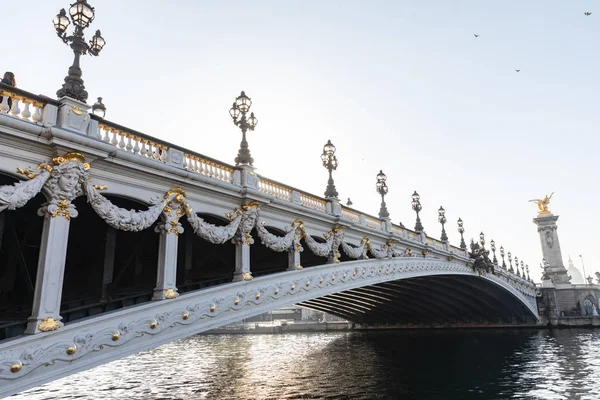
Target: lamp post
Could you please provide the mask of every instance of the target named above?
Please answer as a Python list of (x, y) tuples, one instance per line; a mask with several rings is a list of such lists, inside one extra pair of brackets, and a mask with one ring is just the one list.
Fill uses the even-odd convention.
[(505, 269), (506, 269), (505, 259), (505, 255), (503, 246), (501, 246), (500, 249), (500, 253), (502, 260), (502, 268)]
[(98, 96), (97, 101), (97, 102), (92, 105), (92, 110), (93, 114), (94, 114), (103, 119), (104, 119), (106, 112), (106, 107), (102, 102), (102, 98)]
[(493, 239), (490, 242), (491, 249), (493, 253), (493, 260), (492, 260), (495, 265), (498, 265), (498, 262), (495, 251), (496, 251), (495, 242)]
[(416, 213), (417, 219), (416, 217), (415, 231), (420, 232), (424, 230), (419, 216), (419, 212), (422, 210), (422, 206), (420, 202), (420, 196), (415, 190), (412, 196), (412, 208)]
[(485, 242), (485, 236), (483, 232), (481, 232), (479, 236), (479, 242), (482, 248), (484, 248)]
[(527, 264), (525, 267), (526, 268), (527, 276), (527, 280), (530, 281), (531, 281), (529, 273), (529, 268)]
[(582, 255), (579, 255), (580, 259), (581, 259), (583, 272), (584, 280), (584, 285), (586, 280), (587, 280), (586, 275), (584, 263)]
[(524, 263), (522, 259), (520, 263), (521, 267), (521, 270), (519, 272), (519, 276), (525, 277), (525, 272)]
[(465, 248), (466, 250), (466, 243), (465, 243), (463, 235), (465, 230), (464, 229), (463, 222), (461, 218), (459, 218), (457, 222), (458, 226), (458, 232), (460, 233), (461, 237), (460, 248), (464, 250)]
[(329, 172), (329, 176), (328, 183), (325, 193), (325, 198), (337, 198), (338, 194), (337, 190), (336, 190), (332, 176), (332, 171), (337, 169), (338, 161), (335, 155), (336, 148), (329, 139), (328, 142), (324, 145), (323, 150), (321, 157), (323, 165)]
[(518, 257), (516, 256), (514, 256), (515, 266), (516, 274), (519, 275), (519, 264)]
[(238, 126), (242, 132), (242, 139), (237, 157), (235, 159), (236, 166), (245, 165), (252, 167), (253, 162), (246, 138), (246, 132), (249, 130), (253, 131), (258, 122), (252, 111), (250, 116), (247, 120), (246, 115), (252, 104), (251, 98), (247, 97), (244, 91), (241, 92), (240, 96), (236, 97), (232, 107), (229, 112), (233, 120), (234, 125)]
[(509, 261), (510, 268), (509, 269), (509, 270), (512, 274), (514, 271), (512, 264), (512, 259), (511, 252), (508, 252), (507, 256)]
[[(80, 56), (87, 54), (98, 56), (100, 52), (106, 43), (99, 30), (93, 35), (88, 44), (85, 40), (84, 33), (84, 29), (90, 25), (95, 16), (95, 10), (84, 0), (78, 0), (69, 7), (70, 21), (66, 14), (65, 9), (61, 9), (53, 20), (54, 27), (59, 37), (66, 44), (70, 46), (74, 53), (74, 60), (72, 65), (69, 69), (62, 88), (57, 91), (57, 97), (61, 98), (65, 96), (81, 101), (85, 103), (88, 97), (88, 93), (85, 89), (80, 66)], [(66, 30), (72, 20), (75, 27), (72, 35), (68, 36)]]
[(377, 175), (376, 190), (381, 196), (382, 200), (379, 215), (380, 218), (389, 218), (389, 213), (387, 209), (384, 197), (388, 192), (388, 188), (386, 183), (387, 177), (381, 170)]
[(445, 216), (445, 211), (444, 209), (441, 205), (438, 211), (438, 223), (439, 221), (442, 226), (441, 239), (441, 241), (445, 242), (449, 241), (445, 230), (445, 224), (447, 220)]

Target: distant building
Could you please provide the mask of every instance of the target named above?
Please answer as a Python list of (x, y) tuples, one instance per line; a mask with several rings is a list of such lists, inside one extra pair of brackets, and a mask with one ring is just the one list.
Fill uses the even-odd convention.
[(582, 275), (579, 270), (575, 267), (573, 262), (570, 256), (569, 257), (568, 263), (569, 267), (567, 271), (567, 274), (571, 276), (571, 281), (569, 281), (573, 284), (583, 284), (585, 283)]

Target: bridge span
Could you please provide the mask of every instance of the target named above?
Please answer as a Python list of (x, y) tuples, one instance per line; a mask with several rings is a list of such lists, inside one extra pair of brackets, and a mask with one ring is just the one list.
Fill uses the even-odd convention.
[(373, 259), (327, 264), (296, 271), (279, 273), (246, 281), (241, 281), (183, 294), (170, 301), (152, 302), (68, 324), (58, 330), (37, 335), (29, 335), (1, 344), (0, 379), (4, 380), (0, 395), (13, 393), (150, 348), (291, 304), (299, 304), (333, 313), (360, 323), (406, 321), (432, 325), (455, 321), (523, 322), (536, 320), (537, 308), (534, 295), (528, 290), (512, 286), (502, 275), (487, 274), (480, 275), (462, 262), (430, 259), (419, 257), (403, 257), (390, 259)]
[(0, 397), (149, 348), (293, 303), (335, 314), (361, 324), (406, 324), (428, 326), (476, 323), (509, 324), (537, 322), (536, 288), (515, 258), (516, 270), (497, 260), (493, 243), (488, 251), (483, 233), (478, 243), (451, 245), (442, 231), (441, 240), (427, 236), (418, 223), (414, 230), (392, 223), (383, 205), (379, 218), (342, 205), (335, 195), (323, 198), (258, 175), (250, 162), (230, 165), (111, 122), (90, 113), (88, 104), (66, 97), (56, 100), (0, 84), (0, 325)]

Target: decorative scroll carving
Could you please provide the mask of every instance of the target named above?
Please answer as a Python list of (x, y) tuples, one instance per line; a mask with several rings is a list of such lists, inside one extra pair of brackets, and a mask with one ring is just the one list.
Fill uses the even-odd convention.
[(330, 252), (328, 256), (328, 262), (331, 263), (333, 262), (338, 263), (340, 262), (339, 259), (341, 255), (339, 252), (339, 247), (343, 241), (344, 235), (344, 226), (337, 226), (330, 232), (324, 235), (327, 237), (332, 235), (333, 239)]
[(547, 244), (549, 248), (552, 248), (553, 246), (554, 241), (553, 234), (551, 230), (546, 230), (545, 233), (546, 244)]
[(229, 224), (225, 226), (217, 226), (206, 222), (200, 217), (188, 209), (187, 212), (187, 219), (196, 235), (209, 242), (215, 244), (223, 244), (234, 236), (240, 224), (242, 218), (241, 214), (236, 214), (235, 218), (233, 218)]
[(250, 245), (254, 243), (254, 241), (250, 233), (255, 226), (259, 210), (259, 204), (255, 201), (241, 207), (243, 211), (240, 222), (239, 227), (232, 241), (235, 244), (242, 245)]
[(164, 198), (167, 202), (163, 209), (162, 218), (161, 222), (155, 228), (155, 232), (165, 234), (174, 233), (176, 236), (184, 232), (183, 228), (179, 222), (180, 217), (186, 213), (186, 211), (189, 207), (185, 200), (185, 193), (183, 189), (179, 188), (175, 188), (168, 191), (164, 196)]
[(129, 210), (117, 207), (113, 204), (105, 197), (97, 192), (93, 185), (85, 183), (84, 184), (88, 201), (96, 213), (110, 226), (116, 229), (124, 231), (130, 231), (137, 232), (148, 228), (158, 219), (170, 199), (164, 199), (158, 203), (151, 206), (148, 210), (144, 211)]

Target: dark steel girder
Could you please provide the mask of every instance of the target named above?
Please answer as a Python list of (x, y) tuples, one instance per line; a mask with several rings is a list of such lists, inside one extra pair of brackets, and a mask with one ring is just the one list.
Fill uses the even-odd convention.
[(370, 317), (377, 321), (383, 321), (387, 320), (387, 316), (383, 313), (379, 311), (375, 310), (373, 306), (366, 302), (362, 301), (357, 303), (356, 301), (350, 302), (346, 298), (341, 298), (335, 294), (331, 294), (318, 299), (328, 304), (332, 304), (339, 307), (355, 309), (360, 309), (366, 320)]
[[(410, 309), (398, 310), (390, 304), (395, 300), (387, 298), (385, 302), (381, 301), (381, 295), (379, 299), (373, 303), (373, 307), (368, 313), (374, 316), (382, 316), (378, 319), (389, 322), (392, 311), (394, 311), (396, 315), (401, 315), (405, 317), (409, 316), (411, 320), (418, 320), (422, 314)], [(343, 302), (351, 302), (355, 300), (362, 301), (366, 299), (373, 299), (377, 297), (371, 294), (366, 294), (358, 292), (358, 288), (342, 292), (336, 294), (336, 298), (338, 298)], [(332, 296), (330, 295), (326, 297)]]
[(418, 320), (422, 320), (426, 316), (433, 321), (442, 322), (446, 319), (445, 315), (432, 302), (427, 299), (424, 301), (418, 301), (413, 298), (407, 293), (396, 291), (392, 292), (392, 291), (383, 290), (376, 285), (357, 289), (362, 293), (367, 293), (371, 295), (379, 294), (380, 296), (384, 292), (392, 298), (392, 301), (386, 306), (386, 313), (392, 317), (401, 313), (406, 313), (407, 310), (415, 311), (418, 316)]
[(453, 315), (467, 315), (468, 320), (473, 321), (478, 318), (482, 319), (485, 317), (485, 313), (477, 307), (474, 303), (466, 301), (457, 288), (451, 288), (451, 290), (441, 290), (435, 285), (439, 284), (434, 280), (427, 280), (426, 283), (421, 283), (416, 280), (404, 280), (400, 281), (386, 282), (384, 287), (396, 288), (403, 290), (411, 290), (416, 293), (422, 298), (426, 296), (434, 299), (435, 303), (445, 304), (454, 309)]

